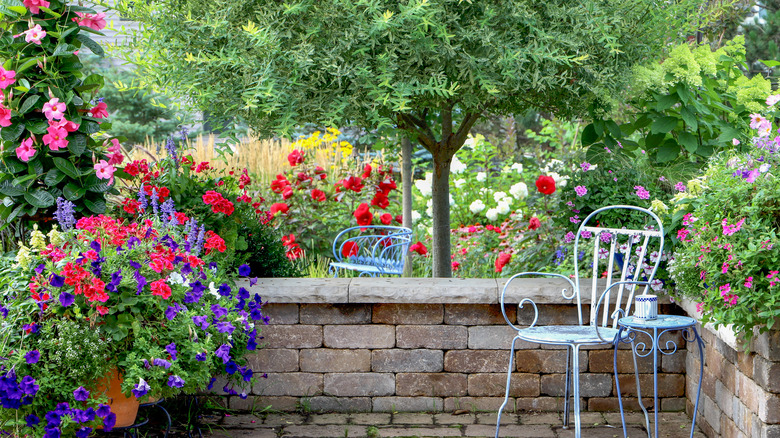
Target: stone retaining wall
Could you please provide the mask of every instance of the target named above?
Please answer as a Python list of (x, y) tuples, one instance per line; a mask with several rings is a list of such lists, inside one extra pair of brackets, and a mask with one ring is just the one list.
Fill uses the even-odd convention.
[[(252, 368), (268, 372), (268, 378), (259, 381), (246, 401), (234, 396), (229, 401), (230, 408), (241, 409), (270, 405), (279, 410), (350, 411), (370, 412), (413, 411), (496, 410), (502, 401), (509, 357), (509, 345), (514, 333), (503, 320), (498, 302), (504, 279), (353, 279), (266, 279), (251, 288), (270, 303), (264, 308), (272, 323), (263, 329), (265, 348), (252, 355)], [(556, 411), (561, 408), (567, 351), (518, 341), (509, 411)], [(584, 411), (617, 411), (611, 348), (591, 348), (580, 352), (581, 390)], [(516, 281), (508, 292), (510, 303), (531, 296), (539, 306), (539, 324), (577, 324), (576, 307), (562, 298), (560, 281), (526, 279)], [(662, 410), (683, 410), (685, 406), (685, 353), (681, 352), (659, 361), (659, 382)], [(629, 349), (619, 351), (618, 364), (625, 403), (635, 407), (636, 392)], [(507, 310), (511, 321), (528, 325), (534, 316), (530, 306), (517, 312), (513, 305)], [(640, 359), (641, 385), (652, 385), (652, 361)], [(662, 305), (662, 312), (672, 313), (681, 309), (668, 303)]]
[[(747, 352), (737, 340), (733, 333), (726, 328), (715, 329), (710, 325), (703, 327), (699, 324), (698, 329), (702, 336), (705, 346), (705, 364), (697, 424), (708, 437), (750, 438), (780, 438), (780, 331), (774, 330), (756, 337)], [(691, 416), (699, 379), (700, 361), (698, 349), (690, 345), (687, 360), (687, 390), (689, 397), (687, 412)], [(695, 316), (695, 304), (683, 303), (685, 309)]]

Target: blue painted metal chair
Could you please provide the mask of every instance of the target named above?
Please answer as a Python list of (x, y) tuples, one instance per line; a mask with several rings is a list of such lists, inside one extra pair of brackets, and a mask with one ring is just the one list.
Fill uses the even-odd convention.
[(333, 254), (336, 261), (330, 263), (330, 270), (336, 278), (341, 269), (357, 271), (360, 276), (402, 275), (412, 236), (412, 229), (402, 227), (377, 225), (379, 226), (359, 226), (346, 229), (338, 234), (333, 243)]
[[(515, 345), (518, 340), (541, 344), (567, 346), (567, 363), (564, 394), (564, 429), (569, 427), (569, 397), (573, 397), (575, 438), (581, 438), (579, 371), (579, 351), (582, 346), (601, 345), (613, 345), (618, 333), (617, 318), (620, 313), (628, 314), (636, 292), (641, 288), (644, 295), (648, 293), (660, 261), (663, 250), (663, 228), (660, 219), (650, 211), (639, 207), (622, 205), (599, 208), (582, 221), (575, 238), (574, 256), (574, 280), (560, 274), (551, 273), (525, 272), (513, 275), (503, 288), (500, 300), (502, 312), (506, 321), (518, 333), (512, 341), (504, 402), (499, 409), (495, 437), (499, 436), (501, 414), (509, 399), (510, 383), (513, 370)], [(528, 328), (519, 328), (510, 322), (505, 309), (507, 288), (517, 278), (529, 276), (559, 277), (569, 283), (571, 294), (565, 288), (562, 293), (564, 298), (573, 301), (577, 308), (578, 325), (564, 325), (537, 326), (538, 308), (531, 299), (525, 298), (519, 301), (519, 310), (526, 304), (531, 304), (534, 310), (534, 319)], [(606, 212), (610, 213), (607, 217), (626, 219), (645, 220), (643, 229), (608, 228), (604, 226)], [(580, 279), (579, 256), (582, 248), (591, 249), (593, 256), (592, 274), (589, 281)], [(582, 290), (585, 285), (580, 283), (590, 283), (590, 306), (583, 303)]]

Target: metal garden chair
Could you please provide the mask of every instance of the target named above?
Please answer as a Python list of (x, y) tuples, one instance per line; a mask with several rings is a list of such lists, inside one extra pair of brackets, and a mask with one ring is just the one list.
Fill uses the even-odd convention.
[[(564, 395), (564, 428), (569, 428), (569, 399), (572, 395), (576, 438), (581, 438), (579, 383), (579, 350), (584, 345), (613, 345), (619, 332), (616, 328), (618, 316), (629, 312), (637, 289), (643, 289), (642, 294), (647, 294), (661, 259), (663, 248), (663, 229), (660, 219), (651, 211), (639, 207), (618, 205), (600, 208), (589, 215), (582, 222), (575, 237), (574, 254), (574, 281), (563, 275), (552, 273), (526, 272), (515, 274), (507, 282), (503, 289), (500, 300), (502, 312), (507, 323), (517, 332), (511, 347), (505, 399), (499, 410), (495, 437), (499, 436), (502, 412), (508, 401), (516, 340), (522, 340), (535, 343), (567, 347), (567, 364)], [(538, 308), (530, 298), (522, 299), (519, 303), (520, 310), (527, 302), (534, 308), (534, 319), (528, 328), (519, 328), (510, 322), (505, 309), (505, 296), (509, 285), (518, 277), (539, 276), (559, 277), (567, 281), (572, 289), (570, 295), (565, 288), (562, 293), (565, 299), (572, 300), (577, 307), (578, 325), (561, 325), (537, 326)], [(633, 222), (644, 220), (643, 229), (608, 228), (598, 219), (608, 212), (610, 218), (620, 217), (621, 221), (631, 218)], [(592, 279), (580, 279), (579, 258), (581, 247), (592, 247)], [(581, 282), (591, 284), (590, 306), (583, 302)]]
[(333, 243), (333, 254), (336, 261), (330, 263), (330, 270), (337, 278), (340, 269), (354, 270), (360, 272), (360, 276), (399, 275), (403, 273), (405, 260), (411, 243), (412, 230), (404, 227), (384, 226), (357, 226), (346, 229), (339, 233)]

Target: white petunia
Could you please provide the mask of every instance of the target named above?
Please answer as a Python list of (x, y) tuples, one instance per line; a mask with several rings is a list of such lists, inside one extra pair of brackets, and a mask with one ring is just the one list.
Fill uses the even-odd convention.
[(185, 280), (183, 276), (179, 273), (174, 271), (169, 274), (168, 279), (168, 283), (172, 284), (176, 284), (180, 285), (185, 284)]

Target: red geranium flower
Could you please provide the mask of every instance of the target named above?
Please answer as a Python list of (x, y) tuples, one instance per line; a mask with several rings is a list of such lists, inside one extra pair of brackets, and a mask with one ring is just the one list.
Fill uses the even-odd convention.
[(373, 215), (369, 210), (369, 206), (365, 203), (361, 203), (353, 214), (357, 221), (357, 224), (362, 226), (366, 225), (370, 225), (372, 223)]
[(294, 167), (299, 164), (302, 164), (304, 161), (304, 155), (303, 151), (297, 149), (293, 151), (288, 155), (288, 161), (292, 167)]
[(545, 195), (550, 195), (555, 192), (556, 188), (555, 185), (555, 181), (552, 177), (544, 175), (540, 175), (536, 181), (536, 186), (539, 191), (540, 192)]
[(360, 177), (350, 176), (350, 177), (341, 181), (340, 182), (344, 189), (353, 191), (358, 193), (362, 190), (364, 186), (363, 181)]
[(152, 295), (160, 296), (164, 299), (168, 299), (171, 295), (171, 289), (169, 285), (162, 279), (160, 279), (151, 283), (151, 287)]
[(420, 255), (424, 255), (428, 253), (428, 251), (425, 245), (418, 241), (410, 247), (410, 252), (416, 252)]
[(511, 254), (500, 252), (495, 262), (495, 272), (502, 272), (503, 268), (508, 264), (511, 259)]
[(275, 193), (281, 193), (286, 186), (290, 185), (290, 183), (284, 175), (278, 174), (275, 180), (271, 182), (270, 186), (271, 190)]
[(535, 230), (539, 228), (541, 224), (540, 220), (536, 217), (532, 217), (529, 221), (529, 225), (528, 226), (529, 230)]

